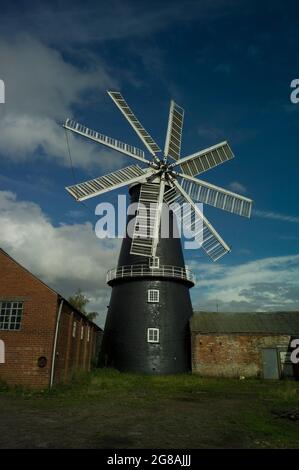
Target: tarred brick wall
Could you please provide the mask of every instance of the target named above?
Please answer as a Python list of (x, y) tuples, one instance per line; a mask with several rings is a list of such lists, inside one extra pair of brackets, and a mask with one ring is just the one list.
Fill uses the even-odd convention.
[[(57, 307), (57, 294), (39, 281), (0, 250), (0, 300), (9, 300), (18, 299), (24, 302), (24, 308), (20, 331), (0, 331), (0, 338), (5, 344), (5, 363), (0, 365), (0, 378), (10, 384), (19, 384), (30, 387), (43, 388), (49, 386), (49, 379), (56, 317)], [(47, 366), (39, 369), (37, 362), (40, 356), (47, 357)]]
[(288, 347), (290, 340), (290, 336), (286, 335), (281, 335), (277, 336), (273, 335), (243, 334), (208, 334), (192, 333), (192, 371), (203, 376), (215, 376), (238, 377), (242, 376), (249, 377), (257, 377), (262, 375), (262, 363), (261, 348), (282, 347)]

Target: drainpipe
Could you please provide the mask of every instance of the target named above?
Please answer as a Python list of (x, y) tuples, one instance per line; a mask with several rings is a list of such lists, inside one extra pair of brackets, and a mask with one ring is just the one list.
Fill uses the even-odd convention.
[(56, 353), (58, 336), (59, 326), (62, 309), (64, 299), (61, 299), (58, 312), (56, 324), (54, 342), (53, 349), (52, 362), (51, 366), (50, 385), (50, 389), (51, 389), (53, 385), (54, 375), (55, 365)]

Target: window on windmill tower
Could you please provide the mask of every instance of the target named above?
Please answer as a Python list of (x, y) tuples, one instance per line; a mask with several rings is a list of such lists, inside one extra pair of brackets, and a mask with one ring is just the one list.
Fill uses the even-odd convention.
[(149, 267), (153, 269), (156, 268), (156, 269), (159, 268), (159, 257), (151, 257), (153, 258), (149, 258)]
[(159, 302), (159, 290), (155, 289), (149, 289), (148, 292), (148, 302), (153, 303), (155, 303)]
[(73, 323), (73, 326), (72, 335), (74, 339), (76, 336), (76, 330), (77, 324), (75, 320)]
[(157, 328), (148, 328), (147, 333), (147, 341), (150, 343), (159, 343), (159, 329)]

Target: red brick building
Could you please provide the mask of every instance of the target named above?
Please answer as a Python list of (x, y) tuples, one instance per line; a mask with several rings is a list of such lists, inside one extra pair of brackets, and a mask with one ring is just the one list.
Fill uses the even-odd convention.
[(98, 326), (89, 320), (80, 312), (72, 307), (67, 300), (45, 284), (13, 259), (0, 248), (0, 379), (10, 384), (18, 384), (28, 387), (45, 388), (67, 380), (73, 371), (78, 369), (89, 370), (96, 351), (96, 344), (102, 332)]
[(192, 371), (202, 376), (243, 377), (257, 377), (277, 379), (285, 377), (299, 377), (298, 365), (293, 364), (290, 357), (293, 350), (291, 344), (292, 340), (299, 337), (299, 312), (251, 313), (223, 313), (199, 312), (194, 314), (190, 323), (192, 348)]

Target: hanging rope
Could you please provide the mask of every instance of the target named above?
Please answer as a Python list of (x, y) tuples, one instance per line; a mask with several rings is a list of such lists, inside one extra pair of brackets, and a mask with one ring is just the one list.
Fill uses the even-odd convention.
[[(77, 179), (75, 171), (73, 164), (71, 153), (69, 140), (67, 131), (68, 130), (64, 129), (65, 131), (66, 142), (68, 155), (69, 156), (70, 166), (71, 167), (73, 183), (76, 184), (77, 184)], [(86, 210), (94, 215), (93, 211), (92, 211), (82, 200), (81, 203)]]

